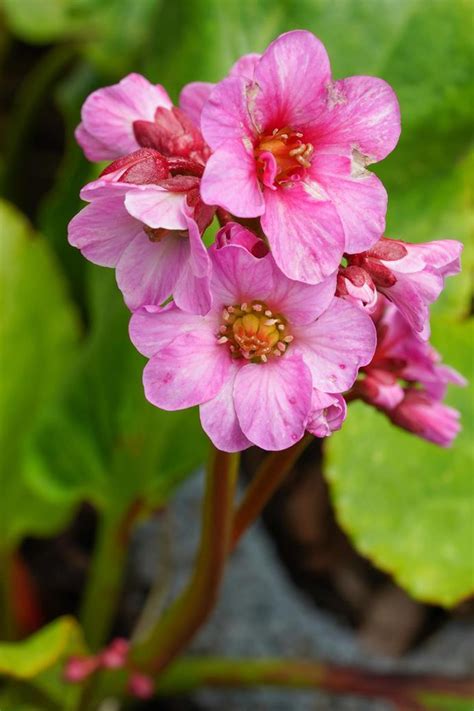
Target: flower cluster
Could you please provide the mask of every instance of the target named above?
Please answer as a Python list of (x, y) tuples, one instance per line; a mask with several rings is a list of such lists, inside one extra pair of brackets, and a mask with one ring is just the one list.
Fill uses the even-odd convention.
[[(175, 108), (164, 88), (133, 73), (114, 86), (97, 90), (86, 99), (76, 137), (90, 161), (112, 160), (97, 179), (84, 187), (80, 196), (89, 203), (69, 224), (69, 241), (94, 263), (115, 268), (117, 283), (132, 314), (129, 334), (137, 349), (149, 359), (143, 375), (146, 398), (156, 406), (170, 411), (199, 405), (202, 426), (217, 447), (226, 451), (242, 450), (254, 444), (268, 450), (281, 450), (297, 442), (308, 431), (321, 438), (340, 428), (346, 415), (346, 391), (386, 411), (394, 423), (439, 444), (449, 445), (458, 428), (456, 414), (441, 403), (447, 381), (461, 384), (461, 377), (440, 364), (429, 344), (429, 306), (440, 294), (446, 277), (459, 271), (461, 244), (451, 239), (417, 245), (384, 237), (387, 196), (383, 184), (367, 167), (387, 156), (396, 146), (400, 132), (400, 112), (395, 92), (383, 80), (362, 75), (334, 81), (324, 45), (308, 31), (291, 31), (277, 38), (263, 53), (243, 56), (218, 85), (196, 82), (185, 86)], [(220, 225), (210, 248), (202, 240), (208, 226)]]

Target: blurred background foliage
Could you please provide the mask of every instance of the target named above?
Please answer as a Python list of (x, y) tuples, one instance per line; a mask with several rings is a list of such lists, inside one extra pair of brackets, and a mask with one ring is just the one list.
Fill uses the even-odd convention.
[[(1, 263), (2, 311), (1, 315), (0, 556), (14, 549), (25, 535), (50, 536), (65, 526), (81, 501), (90, 501), (107, 517), (120, 516), (136, 503), (144, 515), (163, 504), (179, 481), (205, 460), (207, 445), (195, 412), (162, 413), (145, 402), (141, 382), (142, 359), (133, 349), (127, 337), (128, 316), (111, 271), (90, 265), (66, 242), (67, 223), (80, 207), (79, 188), (99, 171), (84, 159), (72, 136), (85, 98), (95, 88), (115, 82), (132, 70), (163, 84), (176, 101), (183, 83), (195, 80), (218, 81), (242, 52), (261, 51), (278, 33), (299, 27), (313, 31), (326, 44), (336, 78), (354, 74), (378, 74), (394, 86), (401, 103), (403, 130), (398, 149), (376, 168), (390, 196), (387, 235), (413, 241), (450, 237), (465, 241), (464, 274), (449, 281), (447, 290), (433, 310), (433, 342), (450, 364), (472, 379), (469, 278), (473, 267), (472, 220), (468, 178), (472, 175), (473, 66), (472, 5), (468, 0), (124, 0), (2, 0), (3, 105), (9, 110), (1, 115), (2, 162)], [(467, 389), (449, 393), (449, 402), (462, 411), (464, 431), (448, 453), (391, 427), (379, 414), (360, 404), (354, 407), (343, 430), (324, 445), (336, 514), (358, 548), (420, 599), (450, 605), (472, 593), (472, 400)]]

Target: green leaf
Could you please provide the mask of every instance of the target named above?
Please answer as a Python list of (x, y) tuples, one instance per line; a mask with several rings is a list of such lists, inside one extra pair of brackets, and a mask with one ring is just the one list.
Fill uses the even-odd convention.
[(23, 462), (25, 442), (54, 400), (71, 370), (75, 355), (77, 338), (76, 318), (57, 265), (43, 239), (33, 233), (27, 221), (7, 203), (0, 202), (1, 239), (0, 244), (0, 284), (2, 308), (0, 326), (2, 384), (0, 391), (0, 482), (2, 493), (0, 500), (0, 539), (2, 546), (10, 546), (24, 534), (46, 534), (56, 529), (68, 515), (67, 510), (56, 510), (39, 489), (34, 491), (24, 477)]
[[(472, 522), (474, 518), (474, 501), (472, 483), (473, 425), (473, 398), (469, 388), (453, 388), (447, 401), (461, 411), (464, 428), (451, 449), (443, 450), (395, 427), (381, 414), (363, 403), (352, 403), (344, 428), (328, 441), (326, 470), (338, 519), (360, 551), (389, 573), (417, 599), (447, 606), (453, 605), (474, 592), (474, 568), (472, 556)], [(473, 381), (473, 364), (469, 354), (472, 344), (472, 330), (464, 325), (438, 319), (433, 334), (434, 343), (442, 346), (446, 360)]]
[(202, 431), (196, 411), (164, 412), (150, 405), (145, 398), (140, 377), (145, 361), (136, 351), (129, 340), (127, 329), (130, 315), (116, 286), (112, 270), (90, 267), (92, 301), (92, 332), (86, 344), (78, 371), (61, 405), (56, 408), (32, 443), (28, 458), (29, 476), (32, 483), (43, 490), (60, 505), (62, 501), (89, 500), (105, 511), (124, 511), (132, 501), (140, 500), (145, 507), (151, 509), (165, 502), (173, 488), (188, 474), (203, 462), (207, 451), (207, 440)]
[(7, 692), (0, 697), (1, 708), (6, 710), (38, 708), (32, 702), (41, 703), (40, 708), (49, 708), (46, 704), (47, 700), (53, 703), (53, 708), (69, 709), (77, 698), (78, 688), (63, 681), (63, 665), (70, 656), (87, 654), (81, 630), (76, 620), (70, 617), (62, 617), (51, 623), (27, 639), (20, 642), (0, 643), (0, 676), (14, 682), (20, 682), (26, 686), (16, 684), (7, 688)]

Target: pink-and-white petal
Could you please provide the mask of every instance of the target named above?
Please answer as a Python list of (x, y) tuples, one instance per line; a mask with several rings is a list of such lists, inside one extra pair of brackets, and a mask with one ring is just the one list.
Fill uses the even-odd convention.
[(331, 77), (329, 60), (323, 44), (312, 33), (302, 30), (297, 30), (283, 34), (270, 44), (256, 65), (250, 105), (253, 120), (259, 131), (271, 130), (288, 126), (295, 130), (314, 124), (326, 107), (326, 87)]
[(130, 216), (123, 206), (123, 196), (98, 199), (85, 207), (70, 221), (68, 228), (68, 240), (71, 245), (80, 249), (83, 255), (92, 262), (102, 266), (115, 267), (124, 252), (137, 236), (144, 233), (142, 224)]
[(362, 252), (370, 248), (379, 240), (385, 229), (385, 218), (387, 206), (387, 194), (381, 181), (372, 173), (366, 170), (358, 161), (357, 154), (353, 154), (352, 157), (316, 153), (312, 163), (311, 172), (314, 177), (322, 186), (335, 207), (343, 225), (345, 236), (345, 251), (350, 254)]
[(242, 141), (230, 141), (215, 151), (208, 160), (201, 183), (201, 195), (204, 202), (209, 205), (218, 205), (239, 217), (256, 217), (262, 215), (265, 209), (265, 204), (262, 192), (257, 178), (256, 165), (252, 150), (247, 148)]
[(275, 191), (265, 190), (265, 212), (261, 220), (263, 229), (269, 241), (272, 253), (278, 266), (287, 277), (294, 280), (314, 284), (318, 283), (334, 273), (339, 265), (344, 249), (344, 234), (342, 225), (335, 207), (326, 199), (316, 199), (312, 189), (300, 183), (294, 183), (292, 187), (282, 188)]
[(182, 311), (172, 302), (163, 307), (155, 306), (144, 306), (133, 313), (129, 325), (129, 333), (131, 341), (140, 353), (149, 358), (169, 344), (178, 336), (184, 333), (196, 330), (203, 326), (201, 316)]
[(382, 160), (394, 149), (399, 139), (401, 127), (400, 110), (396, 95), (390, 85), (380, 78), (365, 76), (354, 76), (328, 84), (327, 110), (315, 131), (315, 141), (319, 148), (330, 147), (340, 147), (344, 149), (356, 149), (365, 156), (367, 164)]
[(376, 332), (372, 319), (361, 309), (340, 298), (335, 298), (327, 310), (314, 323), (292, 329), (295, 340), (292, 346), (302, 353), (305, 362), (311, 371), (314, 387), (323, 392), (330, 393), (344, 392), (350, 388), (356, 379), (359, 368), (372, 360), (376, 345)]
[(225, 306), (230, 306), (254, 300), (265, 300), (272, 292), (274, 284), (274, 267), (270, 255), (263, 258), (258, 258), (254, 256), (244, 247), (236, 245), (230, 245), (217, 249), (211, 249), (210, 254), (212, 265), (211, 288), (214, 302), (213, 307), (219, 309)]
[(235, 411), (233, 393), (235, 378), (239, 369), (239, 364), (233, 363), (230, 376), (216, 396), (200, 406), (200, 416), (202, 427), (218, 450), (229, 452), (243, 451), (252, 445), (242, 431)]
[[(142, 75), (131, 73), (117, 84), (97, 90), (87, 98), (82, 108), (82, 129), (75, 134), (88, 159), (93, 161), (116, 158), (139, 148), (133, 133), (133, 121), (138, 120), (153, 121), (156, 107), (172, 108), (172, 102), (163, 87), (152, 84)], [(88, 140), (91, 135), (93, 140)]]
[(215, 397), (231, 375), (232, 365), (228, 350), (218, 344), (215, 334), (206, 321), (202, 319), (200, 327), (179, 335), (167, 346), (152, 357), (145, 368), (143, 379), (146, 397), (154, 405), (166, 410), (178, 410), (201, 404)]
[(301, 358), (296, 354), (287, 354), (279, 359), (275, 359), (264, 364), (247, 364), (238, 371), (234, 386), (234, 402), (241, 429), (250, 441), (265, 450), (276, 451), (288, 448), (301, 439), (305, 430), (305, 426), (311, 405), (311, 374)]
[(125, 199), (125, 206), (128, 212), (134, 217), (150, 227), (155, 228), (162, 228), (172, 230), (187, 230), (187, 225), (183, 210), (187, 194), (170, 192), (157, 185), (144, 185), (133, 188), (127, 192)]
[(196, 127), (200, 127), (201, 114), (204, 105), (208, 99), (211, 92), (215, 84), (207, 82), (193, 82), (184, 86), (180, 94), (179, 101), (179, 106), (193, 122)]

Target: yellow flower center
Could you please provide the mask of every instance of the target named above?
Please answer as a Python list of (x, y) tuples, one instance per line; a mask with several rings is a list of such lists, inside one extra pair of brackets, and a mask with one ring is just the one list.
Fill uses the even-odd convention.
[(288, 127), (280, 129), (276, 129), (270, 134), (262, 135), (254, 153), (257, 160), (259, 171), (263, 172), (264, 168), (263, 160), (258, 161), (262, 153), (269, 152), (274, 156), (277, 164), (277, 174), (275, 179), (278, 181), (286, 178), (297, 169), (305, 168), (309, 168), (311, 164), (311, 157), (314, 151), (313, 144), (302, 142), (303, 134), (300, 132), (294, 131)]
[(294, 338), (288, 332), (288, 326), (286, 320), (282, 315), (273, 313), (266, 304), (260, 301), (253, 302), (227, 306), (223, 311), (222, 318), (222, 324), (217, 335), (218, 343), (227, 345), (233, 358), (244, 358), (254, 363), (267, 362), (269, 357), (281, 357)]

